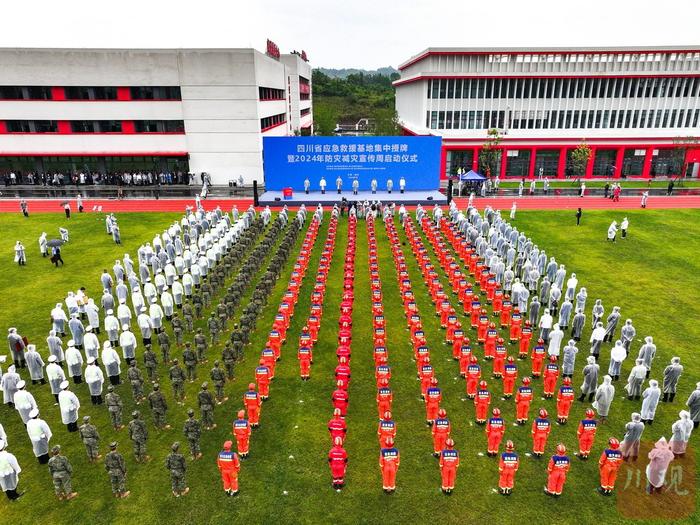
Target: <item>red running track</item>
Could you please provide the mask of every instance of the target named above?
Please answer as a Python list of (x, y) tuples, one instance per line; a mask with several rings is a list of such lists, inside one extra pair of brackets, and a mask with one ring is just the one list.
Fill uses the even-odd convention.
[[(622, 197), (618, 203), (602, 197), (523, 197), (475, 198), (476, 208), (482, 209), (487, 205), (504, 211), (510, 209), (513, 202), (517, 203), (518, 210), (573, 210), (579, 207), (589, 210), (620, 209), (636, 209), (640, 207), (640, 197)], [(100, 199), (83, 199), (85, 212), (91, 212), (94, 206), (102, 206), (102, 212), (184, 212), (187, 206), (194, 206), (194, 199), (134, 199), (128, 200)], [(648, 199), (647, 209), (700, 208), (700, 195), (694, 196), (653, 196)], [(251, 198), (229, 199), (209, 199), (201, 202), (205, 209), (213, 209), (218, 206), (229, 212), (233, 205), (237, 205), (239, 210), (243, 211), (253, 202)], [(67, 199), (28, 199), (30, 213), (63, 212), (60, 203)], [(0, 203), (0, 212), (20, 213), (19, 199), (2, 199)], [(467, 197), (454, 199), (460, 208), (465, 208), (468, 201)], [(73, 213), (77, 211), (74, 198), (70, 200)], [(297, 206), (289, 206), (294, 211)]]

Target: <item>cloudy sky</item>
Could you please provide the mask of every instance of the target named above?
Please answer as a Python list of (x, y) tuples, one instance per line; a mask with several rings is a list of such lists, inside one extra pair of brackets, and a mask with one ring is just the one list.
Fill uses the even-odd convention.
[(283, 52), (305, 49), (313, 66), (374, 68), (389, 65), (395, 66), (428, 46), (562, 46), (697, 45), (700, 4), (699, 0), (677, 0), (670, 2), (655, 0), (587, 0), (583, 2), (560, 0), (302, 0), (116, 0), (105, 2), (97, 0), (35, 0), (4, 3), (0, 47), (254, 47), (263, 51), (267, 37), (275, 41)]

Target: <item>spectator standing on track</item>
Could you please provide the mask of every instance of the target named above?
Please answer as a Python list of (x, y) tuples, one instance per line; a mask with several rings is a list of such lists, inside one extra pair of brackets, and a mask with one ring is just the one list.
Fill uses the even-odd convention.
[(641, 208), (646, 208), (647, 206), (647, 202), (649, 194), (649, 192), (648, 191), (644, 191), (642, 194), (641, 199)]

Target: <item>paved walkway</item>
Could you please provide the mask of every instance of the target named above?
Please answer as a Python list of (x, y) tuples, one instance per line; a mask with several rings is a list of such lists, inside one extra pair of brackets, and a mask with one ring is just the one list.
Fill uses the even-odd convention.
[[(509, 210), (513, 202), (517, 202), (518, 210), (554, 210), (558, 209), (571, 210), (581, 207), (587, 210), (606, 209), (636, 209), (640, 207), (640, 199), (636, 197), (622, 197), (618, 203), (602, 197), (551, 197), (495, 198), (475, 198), (475, 205), (480, 209), (487, 205), (503, 210)], [(91, 212), (95, 206), (102, 206), (102, 212), (183, 212), (186, 206), (195, 204), (193, 199), (136, 199), (132, 200), (96, 199), (84, 199), (85, 212)], [(649, 198), (647, 208), (651, 209), (700, 208), (700, 196), (655, 196)], [(28, 199), (30, 213), (62, 212), (61, 204), (66, 199)], [(252, 203), (252, 199), (208, 199), (202, 202), (206, 209), (212, 209), (219, 206), (228, 212), (235, 203), (242, 212)], [(20, 213), (19, 199), (2, 199), (0, 203), (0, 212)], [(467, 206), (468, 198), (457, 198), (456, 201), (461, 209)], [(73, 212), (77, 212), (74, 198), (69, 201)], [(297, 209), (294, 205), (289, 209)]]

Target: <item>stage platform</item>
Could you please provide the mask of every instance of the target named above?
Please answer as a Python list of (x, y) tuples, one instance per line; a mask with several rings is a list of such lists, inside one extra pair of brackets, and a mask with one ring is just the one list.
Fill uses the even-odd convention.
[(292, 199), (285, 200), (281, 191), (267, 191), (260, 196), (259, 201), (260, 206), (282, 207), (286, 204), (290, 206), (300, 206), (303, 202), (307, 207), (319, 204), (331, 206), (336, 203), (340, 203), (344, 197), (348, 202), (359, 201), (379, 201), (383, 203), (395, 203), (399, 205), (435, 204), (444, 205), (448, 202), (446, 196), (437, 190), (427, 190), (425, 191), (407, 191), (402, 194), (398, 191), (393, 191), (389, 193), (385, 191), (378, 191), (374, 194), (370, 191), (360, 191), (355, 195), (350, 191), (344, 191), (340, 194), (335, 191), (327, 191), (324, 195), (319, 191), (311, 192), (307, 194), (303, 192), (295, 192)]

